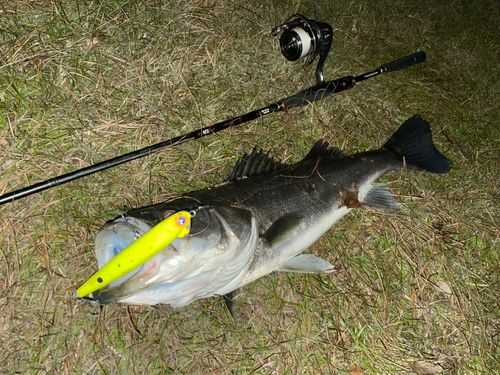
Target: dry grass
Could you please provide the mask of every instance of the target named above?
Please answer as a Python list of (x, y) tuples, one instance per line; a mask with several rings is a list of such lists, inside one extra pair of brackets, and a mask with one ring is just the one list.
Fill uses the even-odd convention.
[[(426, 50), (429, 59), (421, 66), (361, 83), (352, 90), (310, 106), (263, 119), (0, 207), (0, 373), (96, 373), (347, 374), (353, 364), (371, 373), (422, 373), (426, 362), (430, 373), (459, 374), (500, 374), (499, 160), (500, 114), (500, 7), (493, 1), (416, 2), (318, 2), (140, 1), (54, 1), (8, 1), (0, 4), (0, 194), (265, 106), (315, 83), (313, 71), (283, 59), (269, 30), (296, 12), (333, 24), (335, 41), (325, 69), (327, 79), (359, 73), (418, 50)], [(98, 320), (88, 316), (92, 309), (72, 301), (71, 294), (96, 268), (92, 241), (100, 226), (123, 210), (158, 202), (170, 196), (221, 182), (238, 156), (255, 145), (296, 162), (320, 136), (352, 153), (379, 146), (403, 120), (418, 112), (431, 122), (438, 147), (456, 163), (452, 173), (441, 177), (405, 172), (386, 176), (404, 209), (390, 215), (359, 211), (349, 215), (310, 250), (342, 267), (333, 276), (273, 274), (254, 283), (239, 295), (234, 323), (218, 298), (202, 300), (184, 308), (109, 305)]]

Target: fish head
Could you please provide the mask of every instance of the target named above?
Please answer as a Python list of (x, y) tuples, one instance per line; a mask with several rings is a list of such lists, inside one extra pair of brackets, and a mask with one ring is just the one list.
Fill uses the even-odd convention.
[(136, 210), (105, 224), (96, 236), (95, 251), (100, 269), (133, 242), (152, 228), (156, 223), (181, 210), (188, 210), (193, 214), (188, 228), (190, 232), (182, 238), (178, 237), (169, 245), (137, 268), (93, 294), (93, 299), (102, 303), (121, 302), (152, 305), (159, 303), (166, 303), (175, 307), (189, 304), (197, 299), (217, 294), (224, 294), (236, 288), (249, 266), (256, 248), (259, 235), (259, 229), (257, 221), (248, 210), (226, 205), (199, 206), (195, 208), (186, 205), (182, 206), (178, 200), (169, 205), (165, 203), (140, 210)]

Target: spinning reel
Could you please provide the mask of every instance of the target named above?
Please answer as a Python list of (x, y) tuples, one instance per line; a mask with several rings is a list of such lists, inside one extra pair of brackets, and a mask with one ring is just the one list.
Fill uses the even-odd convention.
[(290, 61), (294, 61), (307, 56), (305, 63), (305, 67), (309, 66), (319, 54), (320, 55), (316, 70), (317, 88), (321, 88), (326, 86), (323, 75), (323, 65), (332, 44), (333, 30), (329, 24), (308, 19), (300, 14), (296, 14), (288, 20), (292, 20), (271, 30), (271, 34), (276, 37), (281, 33), (280, 42), (281, 51), (285, 58)]

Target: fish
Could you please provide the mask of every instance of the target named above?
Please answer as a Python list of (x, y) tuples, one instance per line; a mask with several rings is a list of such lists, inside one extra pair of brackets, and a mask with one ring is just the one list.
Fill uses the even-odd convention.
[(381, 148), (350, 155), (322, 140), (317, 141), (302, 160), (294, 164), (284, 163), (255, 148), (251, 154), (245, 154), (239, 159), (227, 180), (218, 185), (187, 193), (156, 205), (130, 210), (127, 214), (106, 223), (96, 235), (95, 251), (100, 269), (133, 242), (164, 219), (179, 211), (188, 211), (192, 216), (188, 234), (181, 238), (177, 238), (168, 246), (141, 266), (92, 294), (92, 300), (98, 304), (121, 303), (153, 305), (166, 304), (176, 307), (186, 306), (202, 298), (224, 295), (229, 309), (234, 291), (274, 271), (305, 273), (330, 273), (335, 271), (334, 265), (312, 254), (303, 253), (350, 211), (356, 208), (386, 211), (396, 210), (399, 206), (386, 183), (375, 183), (378, 178), (391, 171), (405, 169), (445, 175), (453, 166), (452, 162), (437, 150), (433, 142), (430, 124), (419, 115), (415, 115), (403, 123)]

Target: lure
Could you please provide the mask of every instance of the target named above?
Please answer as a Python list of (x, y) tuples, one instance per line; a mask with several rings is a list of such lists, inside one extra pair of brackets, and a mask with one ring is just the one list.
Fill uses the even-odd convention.
[(189, 233), (188, 226), (192, 217), (187, 211), (180, 211), (165, 219), (148, 231), (141, 237), (127, 247), (113, 258), (92, 276), (81, 286), (76, 291), (77, 295), (81, 298), (109, 284), (132, 271), (143, 264), (168, 246), (178, 237), (183, 237)]

